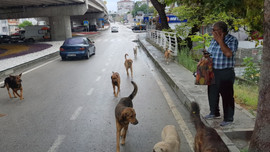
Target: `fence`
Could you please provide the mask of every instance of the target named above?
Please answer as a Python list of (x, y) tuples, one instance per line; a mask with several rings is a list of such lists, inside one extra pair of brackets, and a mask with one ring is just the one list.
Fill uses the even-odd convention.
[(178, 50), (178, 46), (176, 33), (160, 31), (156, 30), (148, 30), (147, 33), (147, 38), (148, 38), (154, 42), (165, 50), (167, 48), (171, 50), (173, 56), (177, 56)]

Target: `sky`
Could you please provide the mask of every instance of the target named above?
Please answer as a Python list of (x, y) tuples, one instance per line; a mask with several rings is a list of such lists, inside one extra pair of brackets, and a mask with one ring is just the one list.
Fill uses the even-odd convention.
[[(117, 2), (121, 0), (104, 0), (107, 1), (107, 6), (106, 4), (108, 11), (117, 11)], [(134, 2), (137, 0), (133, 0)]]
[(117, 2), (121, 0), (105, 0), (107, 1), (107, 5), (106, 5), (108, 10), (111, 11), (117, 11)]

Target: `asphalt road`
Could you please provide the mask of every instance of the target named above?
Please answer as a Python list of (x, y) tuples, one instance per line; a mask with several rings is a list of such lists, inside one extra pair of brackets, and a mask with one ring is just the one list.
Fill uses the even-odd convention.
[[(194, 128), (190, 120), (188, 112), (160, 74), (143, 50), (139, 48), (137, 58), (134, 58), (133, 49), (137, 44), (131, 41), (135, 40), (138, 33), (134, 33), (129, 29), (122, 25), (117, 25), (119, 28), (119, 33), (111, 33), (110, 30), (104, 31), (101, 35), (94, 38), (96, 49), (96, 55), (92, 56), (89, 60), (74, 60), (62, 61), (60, 57), (56, 59), (41, 65), (34, 69), (27, 69), (22, 75), (24, 94), (24, 100), (14, 99), (9, 99), (6, 89), (0, 89), (0, 112), (8, 115), (0, 118), (0, 152), (112, 152), (116, 150), (116, 130), (114, 112), (114, 108), (121, 97), (128, 96), (134, 88), (130, 82), (132, 80), (136, 82), (138, 86), (138, 92), (133, 101), (134, 108), (136, 112), (139, 124), (135, 125), (130, 124), (126, 140), (126, 144), (120, 148), (122, 152), (151, 152), (154, 145), (161, 140), (161, 132), (163, 127), (169, 124), (175, 125), (181, 139), (181, 151), (187, 152), (191, 151), (192, 144), (194, 133)], [(114, 97), (110, 78), (113, 70), (121, 75), (121, 91), (118, 98)], [(129, 58), (133, 59), (133, 64), (134, 78), (127, 77), (124, 65), (124, 54), (129, 53)]]

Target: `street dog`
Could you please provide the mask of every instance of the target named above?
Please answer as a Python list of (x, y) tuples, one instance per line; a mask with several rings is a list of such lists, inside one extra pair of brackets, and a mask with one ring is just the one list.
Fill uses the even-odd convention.
[[(14, 76), (10, 75), (9, 77), (5, 78), (4, 82), (4, 86), (0, 87), (2, 88), (6, 87), (8, 91), (9, 97), (12, 98), (11, 94), (9, 89), (11, 88), (13, 92), (14, 98), (17, 98), (18, 95), (20, 98), (20, 100), (24, 99), (23, 96), (23, 90), (21, 82), (23, 81), (21, 79), (22, 73), (21, 74)], [(18, 92), (16, 91), (20, 90), (20, 94), (18, 94)]]
[[(120, 91), (120, 76), (118, 72), (111, 72), (113, 73), (111, 77), (113, 89), (114, 96), (117, 97)], [(117, 92), (116, 94), (115, 90), (117, 86)]]
[(127, 97), (125, 97), (121, 98), (119, 102), (115, 108), (116, 129), (116, 142), (117, 140), (116, 147), (116, 151), (119, 152), (120, 152), (120, 144), (119, 146), (120, 140), (120, 134), (121, 134), (122, 141), (121, 139), (121, 145), (124, 145), (125, 143), (126, 136), (128, 129), (129, 123), (136, 125), (138, 124), (138, 120), (136, 118), (136, 113), (134, 109), (133, 108), (133, 104), (132, 100), (135, 96), (137, 94), (138, 88), (136, 83), (132, 81), (130, 82), (133, 84), (134, 88), (133, 92)]
[(229, 150), (216, 131), (216, 130), (210, 127), (208, 127), (201, 121), (200, 114), (200, 109), (199, 105), (195, 102), (192, 102), (191, 105), (191, 117), (195, 125), (196, 131), (195, 139), (194, 144), (195, 144), (194, 151), (197, 152), (229, 152)]
[(153, 152), (179, 152), (180, 148), (180, 138), (176, 130), (174, 125), (168, 125), (164, 127), (161, 134), (162, 140), (154, 145)]
[(169, 64), (169, 63), (171, 56), (171, 50), (167, 49), (166, 50), (164, 53), (164, 57), (167, 64)]
[(127, 75), (128, 77), (129, 75), (128, 69), (130, 69), (131, 75), (131, 77), (133, 77), (133, 73), (132, 64), (133, 63), (132, 59), (127, 59), (126, 55), (127, 57), (128, 55), (126, 52), (125, 56), (125, 60), (124, 64), (126, 69)]
[(137, 51), (138, 47), (136, 46), (137, 47), (133, 48), (133, 50), (135, 58), (137, 57)]

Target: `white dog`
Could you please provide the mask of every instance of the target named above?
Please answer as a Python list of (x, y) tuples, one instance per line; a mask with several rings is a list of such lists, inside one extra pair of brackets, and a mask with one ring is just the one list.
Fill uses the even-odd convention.
[(174, 125), (168, 125), (164, 127), (161, 134), (162, 140), (163, 141), (156, 143), (153, 149), (153, 152), (179, 152), (180, 150), (180, 139), (178, 134), (176, 130)]

